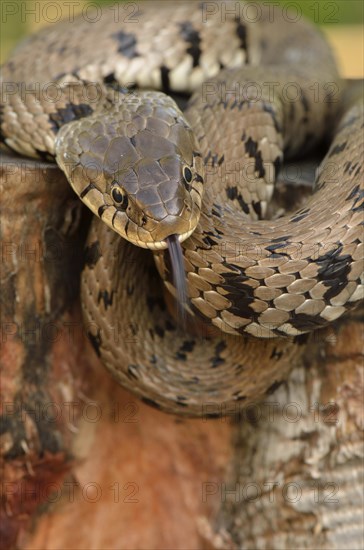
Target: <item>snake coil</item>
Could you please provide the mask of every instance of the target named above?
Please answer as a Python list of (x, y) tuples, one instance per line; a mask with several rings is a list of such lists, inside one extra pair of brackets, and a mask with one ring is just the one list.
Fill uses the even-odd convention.
[[(363, 102), (352, 102), (343, 113), (341, 99), (343, 87), (330, 48), (318, 31), (305, 21), (288, 21), (277, 8), (272, 19), (269, 7), (257, 5), (259, 18), (252, 23), (235, 2), (139, 3), (134, 17), (116, 21), (112, 10), (93, 25), (80, 17), (71, 22), (61, 22), (30, 37), (2, 67), (1, 129), (4, 142), (14, 151), (33, 157), (55, 159), (79, 197), (95, 214), (86, 245), (81, 298), (85, 318), (91, 328), (89, 336), (98, 355), (119, 383), (161, 409), (186, 415), (215, 414), (223, 407), (246, 406), (260, 398), (286, 376), (299, 349), (299, 336), (333, 322), (363, 298)], [(332, 143), (318, 170), (314, 193), (299, 211), (271, 220), (263, 219), (283, 160), (307, 153), (335, 129)], [(177, 295), (168, 245), (177, 250), (182, 248), (190, 314), (212, 325), (216, 332), (202, 337), (178, 326), (163, 296)], [(174, 93), (192, 94), (184, 114), (168, 94)]]

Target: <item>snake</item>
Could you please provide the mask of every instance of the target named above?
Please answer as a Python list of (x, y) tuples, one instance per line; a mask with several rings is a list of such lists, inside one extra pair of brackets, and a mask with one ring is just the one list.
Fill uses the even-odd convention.
[[(226, 411), (255, 404), (282, 383), (311, 332), (336, 321), (363, 298), (363, 99), (352, 101), (344, 110), (341, 98), (345, 90), (331, 49), (318, 28), (280, 8), (251, 2), (138, 2), (102, 10), (101, 17), (80, 16), (53, 24), (27, 38), (10, 56), (1, 69), (1, 142), (18, 154), (57, 163), (78, 196), (94, 215), (86, 242), (80, 292), (85, 324), (93, 349), (117, 382), (147, 403), (167, 412), (188, 416), (216, 416)], [(283, 162), (305, 155), (326, 141), (326, 153), (317, 170), (313, 193), (298, 210), (267, 218), (266, 213)], [(185, 94), (189, 98), (182, 111), (181, 99)]]

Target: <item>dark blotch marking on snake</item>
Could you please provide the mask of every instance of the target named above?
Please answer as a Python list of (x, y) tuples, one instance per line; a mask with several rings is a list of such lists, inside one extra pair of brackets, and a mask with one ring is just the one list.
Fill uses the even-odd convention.
[(216, 203), (213, 204), (212, 213), (213, 215), (218, 217), (221, 218), (223, 214), (223, 211), (221, 205), (220, 205)]
[[(350, 201), (355, 198), (353, 197), (360, 196), (361, 192), (359, 184), (357, 184), (352, 190), (348, 196), (346, 200), (350, 200)], [(356, 167), (356, 164), (355, 165)]]
[(103, 81), (105, 85), (118, 92), (124, 95), (128, 94), (132, 90), (136, 89), (136, 85), (129, 84), (128, 87), (122, 86), (117, 80), (114, 72), (111, 72), (103, 78)]
[(255, 159), (255, 169), (258, 173), (258, 177), (264, 177), (265, 173), (261, 151), (258, 150), (258, 143), (255, 141), (250, 137), (245, 141), (245, 149), (249, 156)]
[(274, 347), (270, 356), (270, 359), (273, 359), (280, 360), (283, 355), (283, 352), (281, 351), (277, 351), (276, 347)]
[(209, 160), (211, 157), (211, 167), (220, 166), (222, 165), (225, 159), (224, 154), (219, 158), (219, 154), (217, 153), (213, 154), (210, 152)]
[(216, 241), (215, 240), (211, 238), (212, 237), (208, 235), (202, 239), (205, 244), (211, 248), (211, 247), (216, 245)]
[(113, 72), (111, 72), (103, 78), (104, 83), (108, 85), (113, 85), (118, 83), (117, 78), (116, 80), (115, 73)]
[(90, 268), (93, 268), (97, 263), (100, 257), (102, 256), (99, 243), (100, 242), (96, 241), (95, 242), (85, 248), (84, 255), (84, 266), (86, 266)]
[(215, 154), (211, 156), (211, 161), (210, 165), (211, 167), (215, 167), (218, 163), (218, 155), (216, 152)]
[(248, 56), (247, 37), (247, 30), (245, 25), (243, 24), (238, 16), (235, 17), (235, 22), (237, 23), (236, 32), (237, 35), (240, 41), (240, 48), (245, 51), (246, 55), (246, 62), (250, 61), (249, 60)]
[(285, 248), (287, 245), (287, 243), (273, 243), (273, 244), (266, 246), (265, 249), (266, 250), (270, 252), (273, 252), (282, 248)]
[(212, 159), (212, 153), (210, 150), (206, 156), (205, 155), (204, 162), (206, 166), (210, 160), (211, 157)]
[(102, 291), (100, 290), (98, 294), (97, 300), (98, 304), (102, 301), (103, 301), (105, 310), (107, 310), (109, 306), (113, 305), (114, 290), (111, 291), (111, 295), (107, 290)]
[(341, 144), (337, 144), (336, 146), (332, 148), (328, 155), (329, 158), (340, 153), (344, 151), (347, 145), (347, 141), (346, 141)]
[(304, 333), (306, 334), (297, 335), (293, 337), (293, 343), (298, 345), (301, 346), (306, 345), (309, 340), (310, 336), (310, 334), (308, 333)]
[(307, 314), (301, 313), (295, 315), (289, 322), (292, 326), (298, 330), (306, 331), (310, 332), (319, 328), (322, 326), (322, 321), (320, 321), (320, 317), (315, 317)]
[[(359, 185), (355, 186), (355, 187), (347, 198), (347, 200), (351, 200), (355, 199), (352, 207), (352, 211), (355, 212), (363, 210), (363, 203), (361, 203), (361, 202), (364, 197), (364, 190), (361, 190)], [(359, 165), (359, 167), (355, 175), (355, 176), (359, 173), (358, 170), (359, 172), (361, 168)], [(353, 167), (353, 168), (357, 166), (357, 162)]]
[(222, 262), (222, 265), (230, 271), (220, 275), (225, 279), (224, 288), (228, 293), (224, 295), (226, 299), (230, 300), (233, 305), (226, 310), (229, 312), (242, 318), (254, 320), (256, 319), (256, 314), (254, 310), (251, 306), (255, 300), (251, 293), (251, 287), (244, 282), (248, 280), (248, 278), (240, 267), (230, 263)]
[(78, 104), (69, 103), (66, 107), (56, 109), (56, 112), (49, 114), (49, 118), (52, 127), (52, 131), (56, 134), (63, 125), (72, 121), (84, 118), (92, 114), (93, 110), (90, 105), (82, 103)]
[(291, 221), (295, 223), (300, 221), (306, 218), (308, 214), (309, 213), (303, 213), (303, 214), (296, 216), (292, 218), (291, 217)]
[(164, 65), (163, 64), (160, 68), (161, 78), (162, 88), (164, 92), (168, 94), (171, 90), (170, 83), (169, 75), (170, 73), (170, 69)]
[(275, 170), (275, 176), (277, 177), (279, 174), (281, 169), (282, 163), (282, 157), (278, 156), (277, 156), (273, 163)]
[(141, 56), (136, 50), (137, 42), (136, 36), (132, 33), (127, 33), (121, 30), (111, 35), (119, 44), (117, 51), (126, 57), (130, 59)]
[(264, 101), (262, 106), (264, 111), (266, 112), (271, 116), (275, 129), (277, 133), (281, 133), (282, 129), (282, 128), (277, 119), (277, 116), (272, 105), (268, 103), (265, 102)]
[(187, 340), (183, 342), (183, 343), (180, 347), (176, 353), (176, 358), (181, 360), (184, 361), (188, 358), (187, 357), (186, 353), (191, 352), (192, 352), (195, 346), (195, 341), (193, 340)]
[(242, 210), (245, 214), (249, 214), (250, 211), (248, 206), (245, 202), (242, 196), (238, 191), (236, 186), (232, 187), (227, 187), (226, 189), (226, 193), (227, 197), (231, 200), (237, 200)]
[(137, 374), (139, 368), (138, 366), (134, 364), (130, 364), (127, 369), (128, 375), (130, 378), (134, 378), (134, 379), (138, 380), (139, 376)]
[(200, 46), (201, 38), (199, 33), (193, 26), (191, 22), (187, 21), (179, 23), (181, 37), (188, 43), (191, 45), (186, 50), (188, 54), (190, 54), (193, 60), (193, 67), (198, 67), (202, 51)]
[(159, 410), (161, 410), (161, 407), (153, 400), (149, 398), (145, 397), (141, 397), (141, 401), (146, 404), (150, 406)]
[(252, 204), (253, 209), (257, 215), (260, 220), (262, 217), (261, 203), (253, 201)]
[(359, 116), (358, 115), (354, 115), (352, 116), (346, 120), (344, 119), (343, 123), (339, 125), (338, 132), (340, 132), (344, 129), (354, 124), (359, 118)]
[(215, 227), (213, 231), (206, 231), (206, 237), (203, 238), (203, 242), (209, 245), (213, 245), (217, 244), (217, 241), (222, 239), (221, 235), (223, 234), (219, 229)]
[(221, 365), (225, 363), (225, 359), (221, 358), (221, 353), (225, 350), (227, 346), (226, 342), (222, 341), (221, 341), (215, 346), (214, 355), (211, 361), (211, 368), (216, 368)]
[(301, 209), (295, 213), (295, 214), (291, 219), (292, 222), (297, 222), (305, 218), (309, 215), (310, 211), (309, 209), (305, 208), (303, 209)]
[(193, 340), (188, 340), (184, 341), (179, 351), (184, 352), (192, 352), (195, 346), (195, 341)]
[[(355, 199), (352, 210), (354, 212), (359, 212), (363, 211), (364, 203), (362, 202), (361, 202), (363, 198), (364, 196), (364, 191), (361, 191), (359, 196)], [(360, 201), (360, 204), (358, 204), (359, 203)], [(358, 205), (357, 207), (357, 203)]]
[(222, 414), (220, 410), (220, 412), (208, 412), (204, 411), (203, 414), (203, 418), (208, 418), (212, 419), (221, 418)]
[(101, 218), (104, 212), (109, 206), (110, 205), (103, 205), (98, 208), (98, 216)]
[(97, 332), (97, 334), (95, 335), (90, 332), (87, 333), (92, 346), (99, 358), (101, 356), (100, 349), (101, 344), (102, 346), (102, 341), (100, 333), (100, 329), (98, 329)]
[(343, 248), (341, 244), (337, 249), (330, 250), (324, 255), (315, 260), (315, 262), (319, 268), (317, 276), (318, 281), (322, 282), (328, 288), (324, 295), (325, 300), (330, 300), (339, 294), (347, 284), (349, 274), (351, 270), (350, 265), (352, 261), (351, 255), (347, 254), (340, 255)]
[(345, 166), (344, 173), (349, 173), (349, 175), (353, 175), (352, 174), (357, 167), (359, 163), (356, 163), (352, 164), (351, 161), (347, 161), (349, 162), (346, 162), (344, 166)]
[[(273, 394), (281, 385), (284, 382), (280, 381), (276, 381), (266, 390), (266, 394), (269, 395)], [(279, 352), (279, 358), (284, 354), (281, 352)], [(272, 352), (271, 358), (274, 357)], [(275, 351), (276, 351), (275, 347), (274, 350)]]
[[(35, 148), (36, 154), (37, 152), (37, 157), (46, 162), (50, 162), (54, 163), (54, 156), (47, 152), (39, 150), (38, 148)], [(4, 142), (6, 146), (6, 142), (4, 138)], [(2, 141), (0, 136), (0, 142)]]
[(187, 407), (189, 405), (183, 401), (186, 401), (187, 399), (186, 397), (181, 395), (178, 395), (177, 394), (175, 403), (179, 406), (183, 407)]
[(83, 199), (91, 190), (95, 189), (95, 185), (92, 183), (90, 183), (80, 194), (80, 198)]
[(285, 243), (293, 236), (289, 235), (285, 235), (271, 239), (271, 242), (274, 243), (280, 243), (284, 242)]

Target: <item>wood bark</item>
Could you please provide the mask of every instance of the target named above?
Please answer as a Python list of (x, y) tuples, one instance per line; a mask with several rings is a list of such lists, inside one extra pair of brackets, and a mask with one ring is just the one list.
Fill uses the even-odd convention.
[(283, 550), (297, 548), (323, 549), (364, 548), (363, 484), (364, 480), (364, 418), (363, 311), (358, 311), (339, 326), (316, 334), (314, 339), (308, 347), (303, 364), (295, 368), (288, 379), (267, 401), (256, 406), (235, 421), (237, 427), (234, 456), (227, 478), (222, 485), (211, 486), (211, 494), (219, 493), (221, 504), (220, 511), (212, 525), (204, 522), (205, 538), (212, 548), (277, 549)]
[(103, 368), (85, 335), (78, 301), (83, 237), (87, 229), (89, 216), (82, 209), (61, 172), (54, 165), (3, 155), (0, 178), (2, 202), (2, 281), (1, 464), (2, 468), (1, 533), (2, 548), (74, 549), (81, 548), (198, 548), (200, 537), (195, 517), (203, 516), (212, 517), (219, 507), (219, 500), (204, 502), (201, 497), (203, 483), (207, 480), (222, 481), (232, 452), (231, 426), (227, 423), (184, 420), (158, 412), (141, 403), (117, 385)]

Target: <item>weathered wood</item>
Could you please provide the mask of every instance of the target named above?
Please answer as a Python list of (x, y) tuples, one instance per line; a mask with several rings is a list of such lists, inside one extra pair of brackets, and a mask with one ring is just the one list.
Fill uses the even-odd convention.
[(66, 470), (70, 467), (69, 446), (72, 434), (64, 415), (59, 413), (65, 400), (72, 400), (84, 384), (76, 373), (78, 352), (76, 343), (68, 338), (70, 311), (78, 292), (78, 277), (71, 276), (80, 272), (81, 244), (82, 234), (71, 234), (81, 214), (81, 208), (60, 171), (52, 165), (3, 154), (0, 177), (1, 199), (1, 332), (2, 347), (1, 358), (1, 452), (4, 482), (2, 488), (5, 496), (1, 512), (4, 543), (13, 544), (20, 527), (43, 499), (41, 494), (45, 484), (60, 484)]
[[(2, 387), (1, 391), (2, 415), (1, 455), (3, 476), (1, 520), (3, 548), (82, 548), (88, 547), (143, 548), (170, 548), (179, 540), (182, 547), (198, 546), (199, 536), (195, 517), (210, 515), (218, 506), (218, 501), (202, 502), (201, 491), (205, 479), (222, 480), (232, 451), (230, 426), (226, 423), (183, 420), (160, 413), (141, 403), (114, 383), (110, 376), (101, 366), (84, 333), (78, 300), (78, 285), (82, 254), (82, 234), (87, 228), (87, 220), (61, 172), (51, 164), (4, 156), (1, 164), (2, 228)], [(36, 516), (43, 510), (32, 536), (29, 530)], [(77, 232), (78, 219), (83, 221)]]
[(251, 414), (237, 420), (236, 450), (230, 474), (223, 484), (210, 485), (210, 494), (220, 494), (221, 511), (212, 526), (204, 522), (205, 540), (209, 540), (212, 548), (276, 549), (284, 550), (292, 548), (333, 549), (341, 550), (347, 548), (360, 549), (364, 547), (364, 504), (363, 500), (364, 464), (364, 405), (363, 322), (362, 313), (358, 312), (337, 328), (317, 333), (314, 345), (308, 348), (304, 364), (294, 369), (289, 378), (268, 400), (251, 410)]

